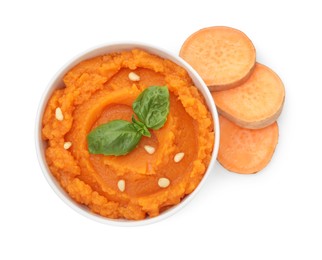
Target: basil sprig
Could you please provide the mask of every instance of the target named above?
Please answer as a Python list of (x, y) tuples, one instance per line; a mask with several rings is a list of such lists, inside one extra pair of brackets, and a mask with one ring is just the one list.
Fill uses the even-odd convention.
[(132, 116), (132, 123), (124, 120), (114, 120), (97, 127), (90, 132), (87, 137), (88, 149), (91, 154), (113, 155), (117, 156), (126, 154), (133, 150), (138, 144), (142, 136), (152, 137), (148, 128), (155, 130), (160, 129), (166, 122), (169, 111), (170, 102), (169, 99), (169, 92), (166, 86), (161, 87), (159, 86), (151, 86), (144, 90), (133, 103), (132, 107), (138, 119)]

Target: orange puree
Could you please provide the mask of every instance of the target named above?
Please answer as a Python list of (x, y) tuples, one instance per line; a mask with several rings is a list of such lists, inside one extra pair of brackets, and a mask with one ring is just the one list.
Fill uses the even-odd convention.
[[(185, 195), (189, 194), (197, 187), (205, 172), (210, 160), (214, 136), (212, 118), (203, 98), (184, 69), (170, 61), (140, 50), (133, 50), (124, 52), (105, 55), (81, 62), (69, 71), (64, 78), (64, 86), (54, 92), (48, 103), (43, 118), (43, 138), (49, 143), (46, 152), (46, 159), (52, 173), (71, 197), (79, 203), (85, 205), (93, 212), (109, 218), (121, 218), (137, 220), (155, 216), (167, 208), (179, 203)], [(170, 93), (170, 112), (165, 125), (159, 130), (150, 130), (152, 137), (143, 137), (136, 148), (128, 154), (123, 156), (113, 156), (95, 155), (88, 152), (86, 135), (94, 128), (104, 123), (117, 119), (121, 119), (130, 121), (133, 114), (132, 103), (143, 90), (152, 85), (162, 86), (166, 85)], [(170, 186), (163, 188), (158, 185), (159, 178), (166, 178), (170, 180)], [(141, 77), (139, 81), (131, 81), (127, 76), (132, 70)], [(61, 108), (64, 118), (60, 121), (55, 118), (55, 111), (57, 107)], [(185, 155), (180, 162), (174, 162), (174, 156), (182, 151)], [(155, 148), (155, 153), (149, 155), (144, 148), (145, 144)], [(118, 187), (118, 180), (125, 180), (125, 190), (121, 191)], [(64, 149), (64, 142), (71, 142), (72, 146), (68, 150)]]

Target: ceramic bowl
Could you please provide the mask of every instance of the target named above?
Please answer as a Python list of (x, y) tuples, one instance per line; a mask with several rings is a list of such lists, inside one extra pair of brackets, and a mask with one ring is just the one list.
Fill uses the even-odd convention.
[[(184, 207), (188, 203), (189, 203), (202, 187), (209, 175), (213, 170), (217, 156), (219, 145), (219, 137), (220, 135), (218, 115), (213, 99), (207, 87), (204, 82), (195, 70), (186, 62), (178, 56), (158, 47), (147, 44), (130, 42), (128, 43), (112, 43), (106, 44), (93, 48), (82, 53), (66, 63), (54, 76), (47, 86), (41, 99), (37, 115), (36, 122), (35, 136), (36, 142), (36, 150), (39, 162), (43, 173), (50, 186), (59, 197), (68, 205), (83, 216), (101, 223), (122, 226), (134, 226), (152, 223), (162, 220), (174, 214)], [(118, 52), (135, 48), (143, 49), (148, 52), (170, 60), (186, 69), (196, 86), (204, 97), (204, 98), (213, 118), (215, 131), (216, 133), (214, 143), (214, 148), (212, 154), (212, 158), (202, 180), (194, 191), (186, 197), (178, 204), (161, 213), (159, 216), (138, 221), (109, 219), (93, 213), (86, 207), (75, 202), (61, 187), (48, 168), (45, 157), (46, 142), (41, 139), (42, 120), (43, 114), (47, 103), (54, 90), (63, 84), (63, 77), (69, 70), (80, 62), (87, 59), (114, 52)]]

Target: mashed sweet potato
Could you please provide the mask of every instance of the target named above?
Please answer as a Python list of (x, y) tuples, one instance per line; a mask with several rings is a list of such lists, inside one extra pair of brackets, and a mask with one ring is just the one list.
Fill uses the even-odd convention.
[[(190, 193), (196, 188), (203, 176), (209, 163), (213, 146), (214, 133), (212, 118), (203, 98), (184, 69), (170, 61), (148, 53), (142, 50), (134, 50), (104, 55), (81, 62), (67, 73), (64, 78), (64, 86), (53, 93), (47, 105), (43, 118), (43, 139), (47, 141), (46, 158), (49, 167), (52, 173), (70, 196), (79, 203), (85, 205), (93, 212), (109, 218), (121, 218), (137, 220), (155, 216), (169, 207), (179, 203), (184, 196)], [(143, 137), (137, 147), (127, 155), (121, 156), (108, 156), (89, 154), (86, 138), (91, 130), (101, 124), (117, 119), (121, 119), (130, 121), (133, 114), (132, 103), (143, 90), (152, 85), (167, 86), (170, 93), (170, 112), (165, 125), (159, 130), (151, 130), (152, 138)], [(158, 184), (159, 178), (166, 178), (170, 180), (170, 185), (162, 189)], [(141, 77), (139, 81), (131, 81), (127, 75), (132, 71)], [(63, 116), (63, 120), (57, 120), (55, 113), (57, 107), (61, 109)], [(155, 153), (149, 155), (144, 148), (145, 144), (155, 148)], [(179, 162), (174, 162), (174, 156), (178, 153), (184, 153), (184, 158)], [(125, 183), (125, 190), (121, 191), (118, 187), (118, 182), (121, 178)], [(64, 149), (64, 142), (71, 142), (72, 146), (68, 149)]]

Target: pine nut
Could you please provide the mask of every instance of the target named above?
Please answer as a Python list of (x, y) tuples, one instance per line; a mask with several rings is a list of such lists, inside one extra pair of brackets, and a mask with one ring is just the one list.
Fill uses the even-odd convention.
[(57, 107), (55, 111), (55, 116), (57, 120), (62, 121), (64, 118), (62, 111), (60, 107)]
[(161, 188), (165, 188), (169, 186), (170, 184), (170, 180), (166, 178), (161, 178), (158, 180), (158, 184)]
[(152, 154), (155, 152), (155, 148), (151, 146), (147, 145), (145, 145), (144, 148), (145, 149), (147, 153)]
[(65, 147), (63, 148), (67, 150), (72, 146), (72, 142), (65, 142), (63, 147)]
[(125, 181), (123, 180), (119, 180), (117, 184), (118, 188), (121, 192), (124, 192), (125, 188)]
[(179, 162), (182, 160), (185, 154), (182, 152), (178, 153), (174, 156), (174, 162), (178, 163)]
[(132, 81), (139, 81), (140, 80), (140, 76), (133, 72), (130, 72), (128, 75), (129, 79)]

